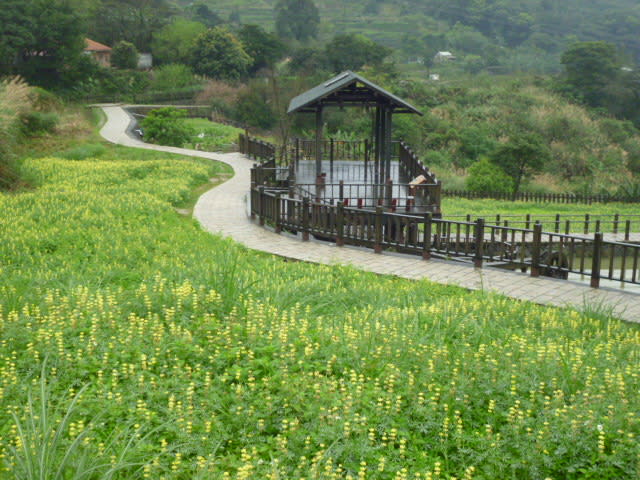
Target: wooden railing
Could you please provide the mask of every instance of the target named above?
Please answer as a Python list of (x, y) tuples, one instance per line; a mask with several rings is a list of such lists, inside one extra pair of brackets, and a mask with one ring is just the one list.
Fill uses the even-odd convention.
[(490, 192), (475, 192), (464, 190), (444, 190), (443, 195), (449, 197), (457, 197), (469, 199), (483, 199), (512, 200), (529, 202), (550, 203), (579, 204), (606, 203), (636, 203), (640, 202), (640, 198), (635, 198), (628, 196), (619, 196), (606, 194), (594, 195), (587, 195), (567, 193), (541, 193), (519, 192), (514, 197), (512, 193)]
[[(542, 215), (528, 214), (524, 215), (512, 214), (496, 214), (495, 217), (487, 218), (493, 225), (502, 226), (518, 227), (529, 229), (536, 223), (540, 223), (545, 231), (568, 234), (591, 234), (597, 232), (603, 232), (624, 235), (624, 240), (629, 241), (631, 237), (631, 232), (640, 232), (640, 214), (568, 214)], [(470, 222), (471, 215), (459, 216), (446, 216), (450, 220), (464, 219)]]
[(347, 206), (342, 203), (335, 205), (313, 201), (308, 198), (295, 198), (286, 191), (260, 186), (251, 190), (251, 214), (263, 224), (270, 224), (278, 233), (284, 230), (301, 234), (303, 240), (308, 240), (310, 235), (341, 245), (347, 244), (373, 248), (377, 253), (387, 249), (421, 256), (426, 259), (434, 255), (474, 263), (478, 268), (487, 265), (513, 269), (529, 270), (532, 276), (542, 275), (565, 279), (571, 274), (588, 276), (593, 287), (598, 288), (601, 278), (619, 282), (640, 284), (640, 246), (628, 243), (605, 241), (602, 233), (598, 232), (591, 237), (579, 236), (543, 231), (541, 224), (534, 224), (531, 229), (486, 224), (482, 218), (472, 222), (437, 219), (429, 212), (420, 215), (390, 211), (379, 206), (373, 210)]
[(439, 183), (434, 173), (430, 171), (408, 145), (403, 142), (400, 142), (399, 149), (399, 163), (401, 168), (406, 176), (411, 179), (414, 179), (422, 175), (429, 183), (434, 184)]
[(276, 146), (272, 144), (250, 136), (246, 134), (239, 134), (239, 152), (251, 158), (264, 162), (273, 160), (275, 167), (276, 155)]
[[(373, 162), (374, 158), (373, 147), (373, 143), (366, 139), (362, 141), (358, 140), (354, 141), (330, 139), (321, 140), (322, 154), (322, 160), (331, 162), (334, 161), (356, 161)], [(315, 160), (316, 156), (316, 141), (311, 139), (304, 139), (296, 138), (288, 145), (287, 152), (288, 159), (292, 161), (309, 160)], [(392, 141), (392, 159), (398, 159), (399, 155), (400, 141)]]
[(293, 188), (295, 193), (298, 197), (309, 197), (318, 202), (332, 205), (337, 202), (345, 205), (361, 208), (374, 208), (378, 206), (384, 206), (389, 208), (393, 211), (420, 212), (431, 212), (439, 216), (440, 196), (441, 183), (420, 185), (400, 184), (391, 182), (383, 183), (354, 184), (341, 181), (337, 183), (319, 184), (295, 184)]

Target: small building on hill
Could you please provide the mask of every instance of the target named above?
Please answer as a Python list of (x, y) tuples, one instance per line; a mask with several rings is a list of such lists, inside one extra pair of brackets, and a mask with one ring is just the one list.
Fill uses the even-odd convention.
[(439, 51), (434, 57), (434, 62), (438, 63), (439, 62), (443, 62), (452, 61), (456, 59), (456, 58), (451, 52), (447, 51)]
[(98, 64), (104, 67), (111, 67), (111, 58), (112, 48), (87, 38), (86, 37), (85, 42), (86, 46), (84, 50), (84, 53), (91, 56)]

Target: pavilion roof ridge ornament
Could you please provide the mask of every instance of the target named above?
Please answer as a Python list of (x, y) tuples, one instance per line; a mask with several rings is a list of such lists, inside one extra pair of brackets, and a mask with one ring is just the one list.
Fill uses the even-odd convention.
[(417, 108), (361, 76), (351, 71), (345, 71), (323, 83), (293, 98), (289, 105), (288, 113), (311, 113), (324, 106), (363, 106), (382, 103), (396, 113), (411, 113), (423, 115)]

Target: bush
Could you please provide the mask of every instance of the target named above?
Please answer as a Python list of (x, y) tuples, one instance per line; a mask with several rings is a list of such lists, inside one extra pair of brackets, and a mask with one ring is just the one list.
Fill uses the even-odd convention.
[(181, 120), (186, 116), (186, 112), (177, 109), (172, 107), (165, 107), (156, 110), (152, 110), (146, 118), (141, 122), (144, 132), (144, 140), (152, 143), (170, 146), (182, 147), (190, 138), (191, 134), (191, 129)]
[(113, 48), (111, 58), (111, 63), (113, 67), (121, 69), (136, 69), (138, 62), (138, 52), (135, 46), (131, 43), (124, 41), (119, 41)]
[(484, 158), (472, 165), (469, 169), (469, 175), (466, 180), (466, 188), (471, 191), (481, 193), (485, 193), (489, 192), (496, 193), (511, 193), (513, 190), (513, 179), (508, 176), (500, 167), (494, 164), (489, 160)]
[(188, 87), (198, 83), (190, 67), (182, 64), (168, 64), (160, 67), (154, 71), (151, 84), (151, 88), (156, 91), (171, 90)]
[(32, 136), (43, 133), (50, 133), (54, 131), (59, 122), (59, 118), (57, 114), (51, 112), (49, 113), (34, 111), (32, 111), (21, 115), (21, 129), (24, 135), (28, 136)]
[(276, 115), (268, 102), (266, 91), (255, 88), (250, 88), (239, 94), (235, 105), (236, 113), (236, 118), (243, 123), (257, 128), (268, 129), (272, 127), (276, 122)]

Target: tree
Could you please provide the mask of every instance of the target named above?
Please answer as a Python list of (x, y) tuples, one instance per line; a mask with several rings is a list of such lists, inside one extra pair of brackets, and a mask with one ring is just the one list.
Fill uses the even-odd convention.
[(498, 147), (491, 157), (491, 160), (505, 172), (513, 181), (513, 196), (515, 197), (519, 191), (523, 180), (540, 171), (543, 167), (551, 158), (551, 154), (550, 150), (543, 142), (539, 136), (532, 134), (518, 134), (513, 136), (508, 142)]
[(225, 27), (216, 27), (206, 31), (197, 37), (191, 53), (191, 63), (196, 73), (218, 79), (236, 80), (246, 75), (252, 59), (245, 51), (240, 41)]
[(200, 22), (189, 20), (182, 18), (177, 18), (170, 24), (166, 25), (155, 34), (152, 44), (152, 50), (154, 57), (154, 63), (158, 64), (177, 63), (188, 63), (191, 51), (196, 38), (207, 30), (206, 26)]
[[(66, 0), (33, 0), (17, 10), (25, 18), (19, 18), (1, 9), (10, 22), (2, 27), (13, 33), (10, 37), (0, 36), (0, 47), (13, 56), (10, 71), (23, 76), (32, 84), (52, 89), (68, 88), (77, 81), (78, 66), (82, 63), (82, 52), (84, 48), (84, 27), (80, 17), (74, 8)], [(29, 28), (29, 32), (25, 33), (25, 28)]]
[(34, 38), (33, 34), (34, 28), (33, 20), (28, 8), (28, 3), (21, 0), (4, 0), (0, 13), (0, 25), (2, 25), (2, 35), (0, 35), (0, 72), (10, 72), (13, 68), (15, 63), (18, 59), (20, 54), (33, 44)]
[(595, 42), (581, 42), (575, 43), (568, 48), (562, 56), (561, 61), (565, 68), (567, 84), (577, 96), (583, 99), (588, 105), (596, 107), (605, 105), (606, 101), (605, 88), (615, 80), (620, 70), (620, 66), (615, 45), (604, 42), (599, 41)]
[(335, 36), (326, 46), (325, 51), (328, 63), (333, 71), (337, 73), (346, 70), (360, 70), (364, 65), (375, 66), (380, 65), (384, 59), (391, 53), (390, 49), (376, 43), (363, 35), (355, 34), (344, 34)]
[(247, 54), (252, 58), (252, 62), (248, 69), (250, 74), (255, 73), (261, 69), (272, 65), (284, 54), (285, 46), (276, 35), (267, 32), (259, 26), (255, 25), (243, 25), (239, 31), (238, 36)]
[(285, 38), (289, 38), (301, 41), (306, 41), (317, 36), (320, 19), (319, 12), (313, 0), (278, 0), (275, 7), (276, 17), (276, 30), (279, 36)]
[(111, 63), (113, 67), (121, 69), (136, 69), (138, 62), (138, 53), (136, 48), (132, 43), (125, 41), (119, 41), (113, 48), (111, 58)]
[(150, 52), (154, 33), (158, 31), (174, 17), (176, 10), (167, 0), (103, 0), (89, 20), (89, 37), (108, 45), (113, 45), (121, 40), (127, 40), (134, 44), (140, 52)]
[(189, 13), (192, 20), (203, 24), (207, 27), (211, 28), (219, 25), (223, 23), (222, 19), (219, 15), (212, 11), (210, 9), (207, 5), (201, 3), (191, 5), (185, 9), (187, 13)]
[(483, 158), (471, 166), (468, 171), (469, 175), (466, 179), (465, 184), (467, 189), (473, 192), (484, 193), (501, 193), (505, 194), (513, 192), (513, 179), (506, 174), (501, 168), (493, 163), (488, 158)]

